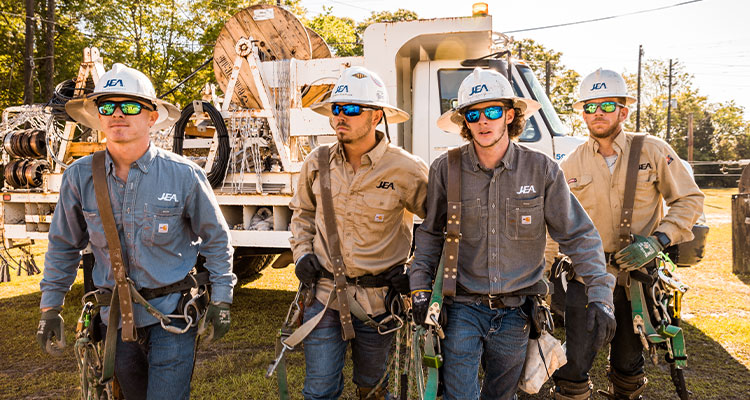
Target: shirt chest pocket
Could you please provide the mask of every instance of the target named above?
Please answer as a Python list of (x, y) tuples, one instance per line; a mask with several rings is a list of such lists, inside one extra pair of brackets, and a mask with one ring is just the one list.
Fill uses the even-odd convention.
[(164, 207), (150, 204), (146, 204), (144, 211), (145, 219), (141, 233), (144, 243), (148, 245), (165, 245), (174, 241), (177, 236), (184, 228), (184, 221), (182, 217), (183, 207)]
[(506, 198), (506, 227), (505, 234), (508, 239), (513, 240), (530, 240), (537, 239), (544, 235), (545, 231), (544, 212), (544, 197), (540, 196), (533, 199), (518, 199)]
[(106, 237), (104, 232), (102, 223), (100, 215), (96, 212), (83, 210), (83, 215), (87, 225), (87, 232), (89, 236), (89, 241), (92, 246), (100, 248), (103, 248), (107, 246)]
[(396, 219), (400, 218), (401, 212), (396, 212), (400, 202), (400, 198), (395, 191), (389, 191), (384, 193), (380, 192), (369, 192), (363, 193), (362, 202), (363, 205), (361, 209), (362, 217), (368, 230), (373, 233), (380, 233), (384, 232), (387, 226), (393, 227)]
[(581, 204), (587, 212), (592, 212), (597, 200), (597, 196), (594, 190), (593, 180), (591, 175), (582, 175), (577, 178), (575, 182), (570, 182), (569, 185), (571, 192)]
[(461, 238), (465, 240), (475, 241), (481, 238), (486, 232), (486, 219), (482, 217), (482, 208), (481, 199), (474, 199), (470, 200), (466, 200), (461, 202), (461, 217), (460, 226)]

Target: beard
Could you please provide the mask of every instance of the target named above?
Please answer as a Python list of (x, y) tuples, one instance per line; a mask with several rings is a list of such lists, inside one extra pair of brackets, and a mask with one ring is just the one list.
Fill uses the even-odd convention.
[(620, 123), (616, 123), (611, 126), (603, 130), (595, 130), (588, 126), (589, 132), (592, 137), (599, 139), (605, 139), (617, 134), (621, 130)]
[[(355, 142), (368, 135), (369, 131), (367, 126), (363, 126), (356, 130), (350, 130), (347, 132), (336, 132), (337, 139), (339, 143), (344, 144), (350, 144)], [(337, 129), (339, 127), (345, 127), (351, 129), (351, 127), (345, 123), (341, 122), (333, 128)]]

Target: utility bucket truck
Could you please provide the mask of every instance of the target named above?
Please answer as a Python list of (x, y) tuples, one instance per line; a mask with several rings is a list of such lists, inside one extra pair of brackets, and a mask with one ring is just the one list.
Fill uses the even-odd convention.
[[(523, 61), (508, 59), (509, 37), (492, 31), (492, 16), (444, 18), (373, 24), (364, 31), (364, 57), (334, 57), (319, 35), (304, 26), (288, 11), (272, 5), (256, 5), (243, 10), (227, 21), (218, 38), (214, 50), (213, 66), (222, 97), (217, 96), (215, 86), (206, 84), (203, 100), (186, 105), (181, 119), (173, 130), (154, 135), (154, 143), (187, 156), (206, 168), (225, 218), (231, 229), (232, 244), (235, 248), (235, 270), (240, 273), (254, 273), (268, 265), (282, 267), (292, 262), (289, 242), (291, 213), (288, 205), (295, 190), (302, 161), (314, 146), (336, 140), (328, 120), (308, 107), (326, 98), (342, 70), (350, 66), (364, 66), (382, 76), (392, 103), (412, 115), (408, 122), (388, 127), (392, 141), (429, 163), (447, 149), (462, 144), (461, 136), (441, 131), (435, 121), (454, 103), (461, 80), (476, 67), (496, 69), (509, 76), (517, 95), (537, 100), (543, 107), (529, 119), (519, 141), (559, 160), (583, 141), (569, 135), (531, 69)], [(66, 115), (53, 106), (14, 107), (4, 111), (2, 121), (4, 177), (0, 215), (6, 248), (33, 239), (45, 239), (57, 200), (63, 169), (76, 158), (104, 147), (101, 134), (77, 126), (74, 121), (60, 122)], [(97, 49), (87, 49), (77, 78), (68, 84), (68, 96), (81, 96), (104, 71)]]

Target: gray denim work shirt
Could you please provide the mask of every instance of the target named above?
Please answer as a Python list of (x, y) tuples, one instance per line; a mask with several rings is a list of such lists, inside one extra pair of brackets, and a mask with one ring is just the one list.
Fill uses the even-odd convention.
[[(162, 287), (182, 280), (194, 266), (199, 251), (206, 259), (205, 266), (210, 273), (212, 301), (231, 302), (236, 278), (232, 271), (232, 249), (229, 239), (229, 230), (204, 172), (200, 167), (182, 157), (158, 148), (151, 143), (147, 152), (132, 165), (126, 183), (116, 176), (113, 161), (107, 151), (105, 165), (111, 204), (121, 243), (124, 263), (128, 277), (134, 281), (136, 289)], [(113, 289), (115, 282), (110, 263), (110, 256), (95, 195), (92, 173), (92, 155), (76, 161), (64, 172), (58, 201), (48, 235), (49, 243), (45, 259), (44, 277), (40, 284), (42, 292), (40, 308), (61, 306), (75, 278), (81, 256), (80, 252), (89, 242), (96, 261), (93, 271), (93, 281), (96, 288)], [(167, 314), (175, 310), (180, 294), (173, 293), (149, 301), (161, 312)], [(134, 303), (135, 323), (139, 328), (159, 322), (141, 306)], [(102, 309), (103, 321), (107, 321), (108, 307)]]
[[(495, 169), (482, 168), (472, 142), (461, 146), (462, 173), (461, 178), (461, 240), (459, 246), (457, 286), (473, 296), (460, 295), (447, 301), (467, 302), (478, 295), (510, 293), (530, 286), (542, 279), (545, 265), (544, 254), (547, 230), (572, 260), (577, 274), (582, 276), (586, 285), (589, 302), (598, 301), (612, 306), (612, 289), (615, 283), (614, 277), (606, 272), (601, 240), (592, 222), (580, 204), (570, 192), (562, 171), (552, 159), (542, 153), (511, 141), (505, 156)], [(411, 290), (430, 289), (443, 249), (447, 202), (446, 183), (448, 172), (447, 152), (432, 162), (428, 180), (427, 215), (416, 233), (415, 259), (410, 270)], [(506, 297), (503, 302), (508, 306), (519, 306), (524, 299), (520, 297)]]

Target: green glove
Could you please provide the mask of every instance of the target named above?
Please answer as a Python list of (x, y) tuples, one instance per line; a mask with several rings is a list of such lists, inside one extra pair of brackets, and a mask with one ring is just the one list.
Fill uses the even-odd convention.
[(36, 334), (36, 338), (42, 349), (51, 355), (58, 356), (63, 354), (62, 350), (65, 346), (64, 325), (64, 321), (60, 314), (61, 308), (53, 308), (42, 313)]
[(639, 268), (654, 259), (663, 248), (655, 236), (646, 237), (638, 235), (633, 235), (633, 243), (621, 250), (615, 254), (615, 259), (621, 269), (626, 270), (634, 270)]
[(209, 342), (221, 339), (229, 330), (231, 321), (230, 316), (230, 304), (222, 302), (211, 302), (208, 307), (205, 317), (199, 330), (204, 332), (208, 324), (213, 328), (207, 338)]

